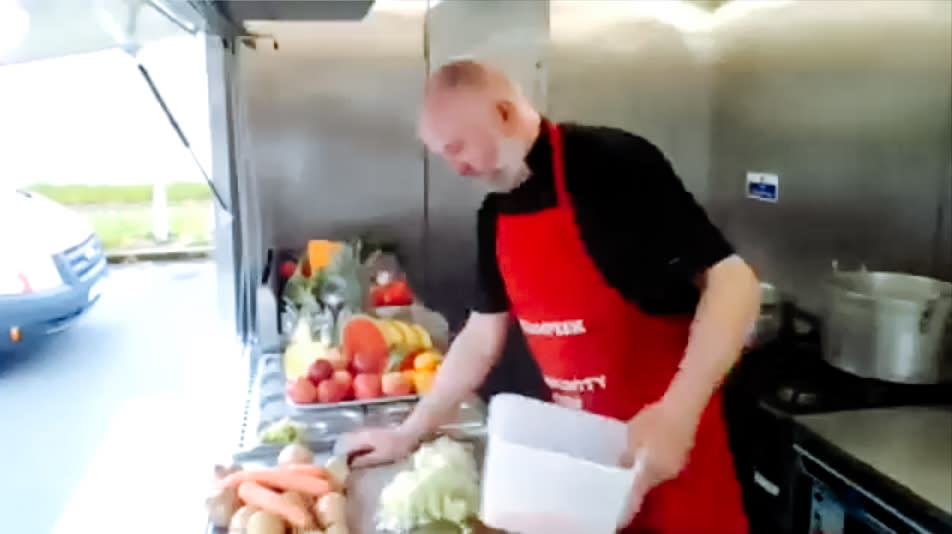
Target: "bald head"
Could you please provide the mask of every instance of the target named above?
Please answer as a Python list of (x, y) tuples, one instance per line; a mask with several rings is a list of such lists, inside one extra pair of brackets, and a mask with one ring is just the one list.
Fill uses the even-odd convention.
[(540, 118), (518, 87), (500, 70), (487, 64), (471, 60), (460, 60), (445, 65), (430, 76), (425, 87), (424, 104), (420, 120), (420, 137), (430, 150), (443, 156), (460, 174), (481, 179), (494, 190), (508, 190), (520, 184), (528, 175), (524, 162), (525, 155), (538, 134)]
[(472, 60), (458, 60), (445, 65), (436, 71), (427, 81), (425, 94), (429, 97), (435, 96), (442, 91), (458, 91), (462, 90), (490, 92), (503, 97), (516, 97), (518, 91), (515, 86), (502, 71), (489, 65)]

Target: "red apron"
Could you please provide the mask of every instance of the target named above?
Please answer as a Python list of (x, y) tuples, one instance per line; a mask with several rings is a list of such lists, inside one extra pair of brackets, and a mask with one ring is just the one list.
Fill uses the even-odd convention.
[[(627, 421), (643, 407), (661, 398), (675, 374), (686, 348), (692, 316), (649, 316), (608, 285), (587, 252), (579, 234), (565, 183), (562, 138), (558, 125), (549, 123), (557, 206), (537, 213), (499, 216), (497, 224), (497, 259), (513, 309), (556, 403)], [(689, 462), (681, 476), (658, 487), (649, 494), (639, 516), (625, 532), (647, 532), (665, 534), (747, 534), (747, 525), (723, 421), (721, 394), (717, 392), (702, 417)]]

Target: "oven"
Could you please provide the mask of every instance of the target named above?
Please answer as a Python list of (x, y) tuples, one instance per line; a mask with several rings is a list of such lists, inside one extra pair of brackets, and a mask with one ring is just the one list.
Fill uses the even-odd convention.
[(794, 449), (797, 455), (798, 474), (796, 487), (797, 497), (795, 531), (806, 534), (931, 534), (948, 533), (948, 530), (936, 530), (909, 517), (907, 513), (853, 480), (799, 445), (794, 444)]

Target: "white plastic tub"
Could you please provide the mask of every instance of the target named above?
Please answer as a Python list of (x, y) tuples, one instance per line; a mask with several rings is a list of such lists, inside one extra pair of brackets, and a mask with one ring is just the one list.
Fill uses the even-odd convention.
[(623, 422), (512, 394), (494, 396), (489, 406), (487, 455), (484, 468), (480, 517), (488, 526), (522, 534), (614, 534), (626, 507), (636, 471), (619, 467), (619, 461), (627, 445), (627, 427)]

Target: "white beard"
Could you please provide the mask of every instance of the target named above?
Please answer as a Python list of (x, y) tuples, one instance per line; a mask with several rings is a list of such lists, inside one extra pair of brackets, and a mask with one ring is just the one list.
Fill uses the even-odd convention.
[(528, 179), (531, 173), (524, 160), (526, 153), (526, 147), (516, 138), (501, 138), (497, 147), (497, 158), (496, 169), (482, 179), (492, 192), (503, 193), (512, 191)]

